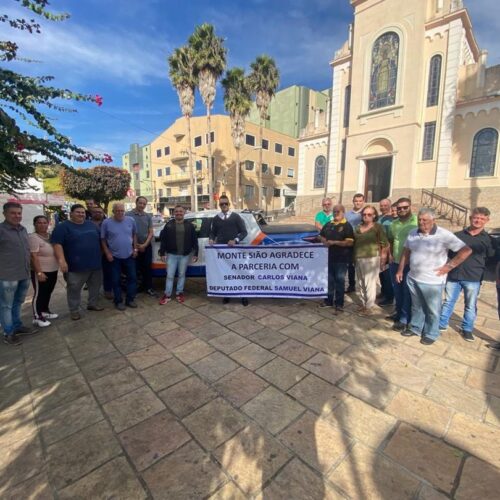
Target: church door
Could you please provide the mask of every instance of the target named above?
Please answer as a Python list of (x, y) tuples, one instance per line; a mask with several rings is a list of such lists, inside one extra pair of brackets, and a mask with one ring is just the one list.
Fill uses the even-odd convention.
[(373, 203), (378, 202), (382, 199), (389, 197), (390, 191), (392, 163), (392, 156), (380, 158), (369, 160), (365, 160), (366, 166), (365, 189), (365, 197), (367, 201)]

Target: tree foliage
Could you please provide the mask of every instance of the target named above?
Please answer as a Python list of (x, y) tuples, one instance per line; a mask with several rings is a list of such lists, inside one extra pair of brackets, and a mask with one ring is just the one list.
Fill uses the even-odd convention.
[[(19, 46), (10, 40), (0, 40), (0, 191), (14, 193), (18, 190), (28, 187), (28, 179), (34, 176), (36, 165), (65, 164), (67, 159), (79, 162), (99, 161), (110, 162), (112, 158), (108, 155), (98, 156), (77, 146), (66, 136), (60, 133), (54, 126), (50, 118), (45, 114), (46, 110), (62, 112), (72, 112), (76, 111), (61, 105), (62, 101), (92, 101), (101, 106), (103, 97), (96, 95), (86, 95), (48, 85), (53, 80), (52, 76), (26, 76), (9, 69), (6, 65), (15, 60), (26, 60), (18, 57)], [(47, 10), (48, 0), (14, 0), (33, 14), (51, 21), (59, 22), (69, 18), (67, 14), (56, 15)], [(36, 36), (42, 31), (35, 19), (13, 18), (0, 13), (0, 20), (14, 30), (26, 31)]]
[(110, 201), (121, 200), (125, 198), (131, 182), (131, 177), (128, 171), (117, 167), (105, 166), (98, 166), (93, 168), (79, 169), (65, 168), (61, 173), (61, 179), (64, 191), (67, 195), (81, 200), (92, 199), (103, 207), (106, 212)]

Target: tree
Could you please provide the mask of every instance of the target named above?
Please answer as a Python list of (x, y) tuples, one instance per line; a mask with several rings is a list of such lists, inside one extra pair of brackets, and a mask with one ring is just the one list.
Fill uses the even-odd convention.
[[(97, 156), (73, 144), (69, 138), (59, 132), (52, 124), (50, 118), (44, 114), (44, 108), (62, 112), (75, 112), (58, 103), (62, 100), (79, 101), (94, 101), (99, 107), (102, 103), (102, 96), (85, 95), (47, 85), (54, 78), (50, 76), (29, 77), (6, 68), (5, 64), (22, 59), (18, 57), (19, 46), (12, 41), (0, 40), (0, 81), (0, 191), (14, 193), (18, 190), (28, 187), (28, 179), (34, 176), (36, 165), (65, 164), (64, 160), (88, 161), (99, 160), (105, 162), (113, 161), (109, 155)], [(32, 13), (51, 21), (58, 22), (69, 18), (68, 14), (56, 15), (46, 10), (49, 0), (18, 0), (21, 5)], [(0, 13), (0, 22), (6, 23), (10, 28), (26, 31), (32, 34), (40, 34), (41, 30), (40, 25), (33, 19), (27, 20), (23, 18), (15, 19)]]
[(197, 194), (195, 187), (195, 174), (193, 166), (192, 153), (191, 126), (190, 119), (193, 113), (195, 98), (195, 90), (198, 83), (194, 65), (194, 55), (191, 46), (185, 46), (174, 50), (168, 60), (169, 66), (169, 74), (171, 81), (177, 92), (182, 113), (186, 119), (188, 135), (188, 158), (191, 183), (191, 197), (192, 203), (191, 208), (198, 211)]
[(189, 38), (188, 42), (193, 50), (195, 67), (195, 70), (198, 77), (198, 87), (207, 111), (208, 178), (209, 188), (210, 207), (213, 207), (213, 175), (211, 137), (211, 125), (210, 112), (214, 102), (216, 93), (216, 85), (217, 81), (221, 76), (226, 66), (226, 49), (223, 45), (224, 41), (223, 38), (216, 36), (214, 28), (211, 24), (205, 23), (196, 27), (194, 32)]
[(64, 168), (61, 174), (61, 179), (64, 191), (67, 195), (81, 200), (92, 199), (97, 203), (103, 206), (104, 211), (107, 212), (109, 202), (113, 200), (121, 200), (126, 197), (127, 192), (130, 186), (131, 177), (128, 171), (117, 167), (105, 166), (98, 166), (93, 168), (82, 169)]
[(262, 195), (262, 153), (263, 123), (267, 118), (270, 102), (278, 87), (279, 83), (279, 71), (273, 59), (265, 54), (257, 57), (251, 65), (252, 72), (249, 76), (249, 83), (251, 90), (255, 96), (256, 101), (256, 105), (259, 111), (260, 120), (259, 133), (259, 149), (258, 194), (258, 205), (260, 206)]
[(239, 208), (240, 190), (240, 149), (243, 143), (245, 131), (245, 120), (250, 111), (252, 101), (247, 79), (245, 77), (243, 69), (236, 67), (227, 71), (225, 77), (221, 82), (224, 89), (224, 103), (226, 111), (229, 113), (231, 122), (231, 133), (234, 146), (236, 150), (236, 169), (235, 174), (236, 178), (235, 187), (235, 197), (234, 204), (235, 208)]

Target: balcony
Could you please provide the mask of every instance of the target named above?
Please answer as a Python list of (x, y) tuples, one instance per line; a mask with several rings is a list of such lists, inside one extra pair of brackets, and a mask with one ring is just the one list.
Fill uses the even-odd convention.
[[(158, 179), (165, 185), (180, 183), (190, 183), (191, 179), (188, 171), (182, 173), (164, 176)], [(195, 174), (197, 182), (200, 182), (204, 180), (205, 176), (201, 171), (197, 171)]]

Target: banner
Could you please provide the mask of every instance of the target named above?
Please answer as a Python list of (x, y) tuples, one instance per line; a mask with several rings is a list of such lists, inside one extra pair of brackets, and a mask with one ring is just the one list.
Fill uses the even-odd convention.
[(309, 244), (307, 245), (285, 245), (248, 246), (206, 245), (205, 250), (207, 289), (207, 295), (225, 297), (302, 298), (327, 298), (328, 286), (328, 249), (322, 245)]

